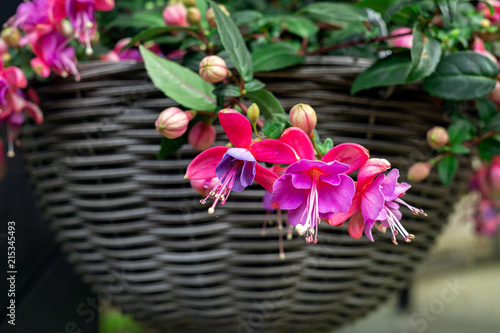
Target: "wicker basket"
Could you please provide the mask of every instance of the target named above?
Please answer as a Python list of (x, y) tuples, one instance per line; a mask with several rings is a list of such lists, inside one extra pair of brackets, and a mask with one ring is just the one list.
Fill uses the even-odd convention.
[[(406, 198), (409, 203), (426, 210), (430, 217), (420, 218), (406, 213), (402, 223), (417, 237), (412, 244), (393, 245), (388, 234), (375, 233), (375, 243), (350, 238), (345, 229), (320, 225), (319, 243), (311, 246), (298, 237), (285, 242), (286, 261), (278, 257), (278, 231), (270, 227), (263, 237), (260, 229), (266, 212), (261, 204), (263, 189), (255, 185), (240, 193), (232, 193), (230, 201), (210, 216), (183, 176), (187, 165), (197, 153), (186, 144), (173, 159), (156, 160), (161, 136), (154, 129), (154, 122), (160, 111), (177, 103), (165, 97), (153, 86), (141, 64), (121, 63), (88, 63), (81, 66), (82, 81), (60, 80), (39, 89), (46, 118), (44, 125), (25, 128), (23, 141), (32, 175), (41, 204), (69, 259), (103, 299), (109, 299), (125, 311), (159, 329), (175, 332), (261, 332), (326, 331), (365, 315), (403, 286), (417, 263), (425, 256), (444, 223), (467, 177), (463, 173), (450, 189), (441, 186), (433, 173), (426, 183), (414, 185)], [(353, 78), (369, 65), (368, 61), (342, 57), (310, 57), (302, 67), (258, 75), (279, 98), (286, 110), (298, 102), (310, 103), (318, 113), (318, 133), (333, 135), (336, 144), (351, 141), (365, 145), (375, 157), (386, 158), (405, 173), (410, 164), (430, 154), (423, 141), (427, 129), (432, 125), (444, 122), (443, 114), (435, 110), (431, 99), (416, 86), (398, 87), (388, 100), (378, 96), (350, 96), (349, 91)], [(384, 95), (387, 91), (382, 89), (371, 93)], [(223, 140), (222, 130), (218, 128), (219, 139)]]

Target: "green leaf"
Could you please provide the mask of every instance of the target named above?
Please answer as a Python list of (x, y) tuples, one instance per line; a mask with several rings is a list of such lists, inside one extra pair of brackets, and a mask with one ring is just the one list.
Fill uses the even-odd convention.
[(225, 49), (228, 53), (237, 70), (240, 74), (244, 81), (249, 81), (253, 78), (252, 59), (239, 30), (235, 23), (214, 3), (210, 1), (210, 4), (213, 9), (217, 25), (217, 29), (221, 38), (221, 41)]
[(382, 14), (384, 14), (390, 7), (394, 2), (398, 1), (399, 0), (363, 0), (356, 3), (356, 5), (360, 7), (369, 8), (373, 10)]
[(280, 103), (274, 95), (268, 91), (264, 90), (259, 90), (252, 92), (247, 92), (246, 96), (258, 105), (262, 115), (267, 119), (265, 120), (273, 119), (275, 114), (285, 114), (284, 110)]
[(325, 42), (325, 46), (337, 44), (346, 40), (346, 39), (355, 35), (366, 34), (367, 30), (362, 22), (351, 22), (342, 29), (339, 29), (331, 31), (327, 31), (328, 35), (329, 34), (327, 39)]
[(154, 38), (168, 33), (174, 30), (196, 30), (196, 28), (192, 27), (169, 26), (167, 27), (157, 27), (145, 30), (133, 37), (129, 43), (125, 47), (124, 46), (120, 52), (122, 52), (138, 43), (141, 43), (152, 40)]
[(441, 43), (437, 40), (426, 36), (422, 32), (422, 25), (418, 22), (413, 29), (413, 45), (411, 51), (412, 64), (410, 72), (406, 78), (406, 82), (413, 82), (418, 81), (430, 75), (435, 70), (441, 56)]
[(457, 0), (437, 0), (437, 3), (445, 20), (451, 23), (454, 19), (456, 14), (458, 2)]
[(285, 124), (280, 122), (279, 122), (271, 120), (265, 123), (262, 129), (262, 131), (266, 137), (270, 138), (271, 139), (275, 139), (279, 137), (285, 128)]
[(500, 113), (497, 113), (496, 115), (489, 120), (483, 128), (483, 131), (487, 132), (490, 131), (500, 131)]
[(370, 88), (400, 84), (404, 83), (411, 67), (411, 58), (409, 53), (396, 53), (398, 54), (393, 54), (385, 58), (378, 61), (365, 71), (357, 76), (351, 88), (351, 94)]
[(459, 52), (443, 57), (432, 75), (424, 80), (424, 89), (432, 95), (451, 100), (470, 100), (486, 96), (494, 89), (498, 72), (498, 65), (483, 55), (473, 52)]
[(491, 120), (490, 119), (497, 115), (498, 115), (498, 110), (497, 110), (495, 105), (490, 99), (486, 98), (482, 98), (477, 100), (477, 109), (479, 117), (483, 123), (487, 123)]
[(458, 161), (456, 157), (454, 156), (446, 156), (439, 162), (438, 163), (437, 168), (438, 166), (438, 171), (439, 177), (441, 181), (445, 186), (449, 186), (451, 183), (456, 172), (458, 165)]
[(242, 95), (238, 86), (234, 84), (224, 84), (217, 87), (213, 90), (213, 94), (217, 96), (232, 97), (238, 97)]
[(333, 140), (330, 138), (328, 138), (324, 141), (323, 146), (324, 144), (325, 153), (332, 149), (334, 145)]
[(187, 143), (187, 134), (182, 136), (175, 139), (171, 139), (163, 138), (161, 142), (161, 145), (160, 150), (157, 155), (157, 159), (164, 159), (177, 151), (183, 144)]
[(414, 15), (414, 11), (410, 7), (424, 3), (426, 1), (418, 0), (395, 0), (397, 1), (392, 1), (390, 5), (386, 11), (383, 16), (383, 20), (387, 22), (391, 20), (399, 21), (404, 20), (404, 17), (409, 18)]
[(187, 108), (202, 111), (216, 111), (217, 107), (215, 97), (212, 93), (214, 86), (210, 83), (206, 82), (196, 73), (172, 61), (165, 59), (159, 57), (141, 45), (139, 49), (144, 60), (145, 66), (149, 76), (156, 87), (178, 103)]
[(244, 88), (247, 93), (250, 92), (252, 92), (263, 89), (265, 86), (266, 85), (262, 82), (256, 79), (254, 79), (250, 81), (245, 83)]
[(464, 146), (460, 143), (456, 143), (452, 145), (449, 150), (450, 151), (455, 154), (466, 154), (470, 153), (470, 149)]
[(291, 66), (303, 62), (306, 57), (297, 55), (297, 50), (289, 42), (280, 42), (278, 43), (273, 43), (261, 48), (256, 49), (251, 55), (255, 73), (256, 72), (261, 72), (277, 70)]
[(489, 138), (480, 142), (477, 147), (481, 158), (484, 160), (490, 160), (496, 155), (500, 154), (500, 139), (498, 138)]
[(244, 10), (236, 12), (235, 12), (231, 14), (231, 17), (234, 22), (237, 26), (244, 25), (257, 20), (263, 17), (262, 13), (258, 11), (254, 10)]
[(162, 13), (158, 11), (148, 11), (144, 12), (138, 12), (132, 15), (123, 14), (116, 17), (113, 21), (106, 25), (107, 28), (119, 27), (126, 28), (144, 28), (165, 27), (164, 21), (162, 17)]
[(317, 33), (319, 29), (314, 22), (304, 17), (292, 16), (287, 16), (282, 19), (282, 24), (286, 30), (287, 30), (291, 33), (303, 38), (309, 38)]
[(368, 21), (367, 13), (364, 9), (358, 7), (353, 4), (346, 3), (322, 2), (313, 3), (301, 9), (298, 13), (306, 13), (310, 15), (315, 19), (319, 21), (331, 23), (339, 22)]
[(457, 118), (452, 120), (452, 122), (447, 130), (450, 142), (454, 144), (463, 142), (463, 141), (472, 139), (477, 132), (475, 126), (468, 120), (461, 118)]

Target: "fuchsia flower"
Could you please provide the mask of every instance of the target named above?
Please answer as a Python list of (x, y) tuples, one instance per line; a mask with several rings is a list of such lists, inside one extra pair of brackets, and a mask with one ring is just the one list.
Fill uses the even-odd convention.
[(189, 27), (189, 23), (187, 21), (187, 8), (182, 4), (178, 4), (174, 5), (167, 5), (164, 9), (162, 13), (163, 19), (167, 26), (176, 26)]
[(288, 167), (284, 175), (278, 178), (273, 186), (272, 205), (277, 208), (289, 210), (288, 219), (290, 224), (307, 233), (306, 239), (307, 243), (316, 243), (318, 227), (321, 218), (330, 218), (334, 213), (341, 212), (346, 213), (351, 205), (355, 190), (354, 182), (347, 174), (356, 170), (368, 160), (369, 154), (365, 148), (357, 144), (351, 143), (342, 144), (333, 148), (319, 161), (315, 160), (315, 153), (311, 142), (305, 132), (298, 128), (292, 127), (285, 131), (280, 140), (288, 144), (294, 148), (301, 159)]
[(272, 192), (272, 186), (277, 177), (273, 172), (258, 164), (257, 161), (281, 164), (291, 164), (297, 160), (294, 150), (288, 145), (277, 140), (268, 139), (260, 141), (252, 140), (252, 129), (249, 120), (233, 109), (224, 109), (219, 112), (219, 120), (230, 141), (237, 148), (221, 147), (213, 147), (199, 154), (188, 166), (185, 178), (192, 179), (209, 179), (217, 176), (220, 180), (207, 197), (201, 202), (205, 203), (209, 196), (213, 196), (215, 200), (208, 213), (213, 213), (216, 205), (219, 200), (224, 204), (232, 190), (241, 191), (255, 180), (267, 190)]
[(393, 38), (388, 40), (388, 44), (393, 47), (398, 47), (411, 49), (412, 48), (413, 40), (412, 29), (407, 27), (403, 27), (394, 30), (389, 34), (394, 36), (408, 33), (408, 35)]
[(494, 8), (494, 12), (492, 16), (489, 9), (489, 8), (486, 4), (482, 2), (478, 2), (477, 7), (478, 11), (482, 14), (492, 22), (495, 22), (500, 20), (500, 1), (494, 0), (487, 0), (488, 3)]
[[(125, 46), (129, 44), (132, 38), (124, 38), (117, 42), (112, 50), (102, 56), (100, 60), (106, 61), (110, 61), (117, 62), (123, 60), (134, 60), (138, 62), (143, 62), (142, 57), (138, 48), (134, 47), (129, 48), (123, 51), (122, 50)], [(157, 42), (148, 42), (144, 44), (145, 48), (151, 51), (157, 55), (163, 57), (163, 54)]]

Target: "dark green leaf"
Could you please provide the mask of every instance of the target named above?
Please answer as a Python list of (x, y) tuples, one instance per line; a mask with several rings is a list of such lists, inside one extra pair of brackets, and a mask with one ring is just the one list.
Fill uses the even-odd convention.
[(162, 13), (158, 11), (148, 11), (146, 12), (138, 12), (132, 15), (125, 15), (127, 14), (118, 15), (113, 21), (106, 25), (106, 28), (120, 27), (129, 28), (146, 28), (165, 27), (164, 21), (162, 17)]
[(497, 115), (499, 113), (495, 105), (490, 99), (486, 98), (482, 98), (477, 100), (477, 108), (479, 117), (483, 123), (487, 124), (490, 120), (490, 119)]
[(500, 131), (500, 113), (498, 113), (488, 121), (483, 128), (483, 131), (487, 132), (490, 131)]
[(424, 80), (424, 89), (432, 95), (451, 100), (470, 100), (486, 96), (494, 89), (498, 72), (498, 65), (483, 55), (473, 52), (459, 52), (446, 56), (441, 60), (433, 74)]
[(124, 47), (122, 48), (121, 52), (137, 44), (149, 41), (156, 37), (169, 33), (174, 30), (196, 30), (196, 28), (192, 27), (169, 26), (167, 27), (158, 27), (145, 30), (133, 37), (129, 43)]
[(290, 120), (289, 116), (288, 114), (276, 113), (273, 115), (275, 120), (283, 123), (286, 124), (286, 127), (290, 127), (292, 126)]
[(351, 94), (355, 94), (355, 93), (365, 89), (376, 87), (400, 84), (404, 83), (411, 67), (411, 58), (409, 53), (396, 53), (398, 54), (393, 54), (377, 62), (365, 71), (357, 76), (351, 88)]
[(477, 145), (480, 156), (483, 160), (490, 160), (496, 155), (500, 154), (500, 138), (496, 137), (498, 138), (489, 138), (484, 140)]
[(285, 29), (294, 34), (300, 37), (305, 38), (309, 38), (317, 33), (319, 29), (314, 22), (304, 17), (292, 16), (287, 16), (283, 18), (282, 23)]
[(362, 7), (371, 9), (382, 14), (384, 14), (390, 7), (394, 2), (398, 1), (400, 0), (363, 0), (358, 2), (357, 1), (356, 5)]
[(210, 4), (214, 11), (218, 31), (223, 45), (230, 57), (237, 70), (240, 74), (244, 81), (249, 81), (253, 78), (252, 59), (238, 28), (234, 22), (214, 3), (210, 1)]
[(214, 86), (210, 83), (206, 82), (196, 73), (172, 61), (161, 58), (156, 55), (142, 46), (140, 46), (141, 54), (144, 60), (145, 66), (149, 76), (156, 87), (178, 103), (189, 109), (204, 111), (216, 111), (217, 107), (215, 97), (212, 93)]
[(274, 118), (273, 114), (285, 114), (284, 110), (280, 103), (274, 95), (268, 91), (264, 90), (260, 90), (252, 92), (247, 92), (246, 96), (258, 105), (261, 113), (267, 120)]
[(177, 151), (183, 144), (187, 143), (187, 135), (184, 135), (180, 137), (175, 139), (171, 139), (163, 138), (161, 142), (161, 145), (160, 150), (157, 155), (158, 160), (159, 159), (164, 159)]
[(245, 10), (241, 11), (235, 12), (231, 14), (231, 17), (236, 25), (240, 26), (241, 25), (247, 24), (253, 21), (260, 19), (263, 15), (259, 11), (251, 10)]
[(366, 34), (367, 30), (365, 26), (362, 22), (351, 22), (342, 29), (339, 29), (331, 31), (327, 31), (329, 34), (324, 46), (327, 46), (337, 44), (342, 42), (346, 40), (346, 39), (355, 35)]
[(450, 185), (456, 172), (458, 165), (458, 161), (456, 157), (454, 156), (446, 156), (440, 162), (439, 161), (437, 166), (438, 168), (438, 172), (441, 182), (446, 186)]
[[(384, 21), (390, 21), (395, 16), (403, 16), (414, 15), (413, 12), (414, 12), (410, 7), (424, 3), (426, 1), (420, 0), (398, 0), (392, 2), (386, 11), (383, 16)], [(402, 18), (400, 17), (397, 19), (399, 20)]]
[(450, 142), (455, 144), (463, 142), (463, 141), (472, 139), (476, 133), (476, 129), (474, 125), (468, 120), (460, 118), (455, 118), (451, 123), (447, 130)]
[(267, 137), (271, 139), (275, 139), (279, 137), (283, 131), (285, 127), (285, 123), (277, 122), (272, 120), (266, 122), (262, 129), (262, 131), (266, 137)]
[(357, 7), (353, 4), (346, 3), (326, 2), (319, 2), (308, 5), (298, 12), (301, 13), (306, 13), (310, 15), (315, 19), (321, 21), (330, 23), (341, 22), (368, 21), (367, 13), (364, 9)]
[(253, 79), (252, 81), (246, 82), (244, 88), (246, 92), (252, 92), (263, 89), (265, 86), (266, 85), (262, 82), (256, 79)]
[(418, 81), (430, 75), (435, 69), (441, 57), (441, 45), (439, 41), (430, 37), (425, 36), (422, 32), (422, 25), (418, 22), (413, 30), (413, 45), (411, 50), (412, 64), (411, 70), (406, 79), (406, 82), (413, 82)]
[(437, 0), (437, 3), (445, 20), (448, 22), (453, 22), (457, 9), (458, 0)]
[(255, 50), (251, 55), (254, 66), (254, 71), (257, 72), (271, 71), (280, 69), (304, 62), (305, 57), (297, 55), (297, 50), (290, 43), (284, 42), (280, 42), (278, 43), (273, 43), (261, 48)]
[(238, 86), (234, 84), (224, 84), (217, 87), (213, 90), (213, 94), (218, 95), (216, 96), (233, 97), (238, 97), (242, 95)]
[(455, 154), (466, 154), (470, 153), (470, 149), (469, 149), (461, 144), (462, 143), (455, 143), (450, 147), (449, 151), (453, 152)]

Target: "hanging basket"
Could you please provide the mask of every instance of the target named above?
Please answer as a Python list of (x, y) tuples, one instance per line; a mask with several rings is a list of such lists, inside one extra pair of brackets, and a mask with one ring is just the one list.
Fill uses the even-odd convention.
[[(325, 332), (367, 314), (404, 286), (417, 263), (425, 257), (442, 227), (466, 180), (466, 174), (460, 171), (452, 187), (443, 188), (434, 172), (423, 184), (415, 184), (405, 197), (410, 204), (424, 209), (429, 215), (425, 218), (405, 214), (401, 222), (416, 237), (411, 244), (392, 245), (389, 234), (374, 232), (375, 242), (351, 239), (344, 226), (339, 228), (321, 223), (317, 245), (306, 244), (302, 237), (284, 241), (286, 260), (280, 260), (278, 253), (278, 231), (270, 226), (262, 236), (262, 226), (266, 213), (261, 203), (264, 190), (255, 184), (241, 193), (232, 193), (228, 202), (210, 216), (184, 177), (186, 166), (199, 153), (185, 144), (173, 158), (158, 160), (156, 156), (161, 138), (154, 128), (154, 123), (161, 110), (177, 104), (156, 89), (147, 76), (142, 64), (97, 62), (80, 66), (82, 81), (60, 80), (39, 88), (46, 119), (43, 125), (26, 127), (23, 136), (26, 157), (41, 205), (68, 257), (85, 280), (104, 298), (150, 325), (170, 332), (292, 332), (296, 331)], [(300, 102), (312, 105), (317, 112), (319, 136), (332, 136), (335, 143), (356, 142), (369, 149), (372, 157), (386, 158), (404, 174), (412, 163), (430, 156), (431, 152), (424, 141), (426, 131), (432, 126), (445, 123), (443, 113), (436, 109), (432, 100), (417, 86), (407, 86), (373, 91), (361, 97), (348, 94), (354, 77), (370, 65), (366, 60), (343, 57), (309, 57), (304, 65), (281, 71), (257, 75), (280, 100), (285, 110)], [(218, 144), (225, 144), (222, 128), (217, 128)]]

